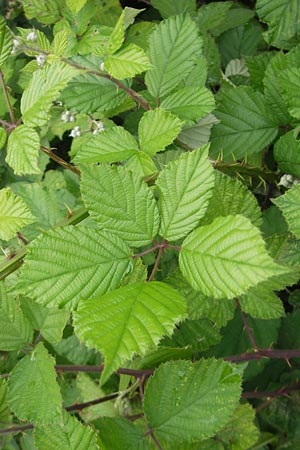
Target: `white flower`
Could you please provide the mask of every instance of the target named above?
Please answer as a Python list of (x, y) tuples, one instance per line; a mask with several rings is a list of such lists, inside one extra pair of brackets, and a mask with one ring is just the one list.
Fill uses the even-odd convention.
[(44, 54), (40, 54), (36, 56), (37, 65), (40, 67), (43, 67), (46, 61), (46, 56)]
[(79, 126), (77, 126), (72, 129), (70, 134), (69, 135), (69, 136), (74, 138), (77, 137), (81, 136), (81, 131)]
[(38, 36), (36, 32), (35, 31), (31, 31), (31, 33), (30, 31), (26, 38), (27, 41), (34, 42), (38, 39)]
[(97, 121), (99, 122), (95, 122), (95, 123), (97, 127), (93, 132), (94, 135), (98, 134), (100, 132), (104, 131), (105, 129), (104, 123), (101, 121)]
[(11, 53), (12, 54), (16, 54), (17, 51), (21, 44), (17, 39), (14, 39), (12, 40), (13, 46)]
[(65, 123), (72, 122), (72, 123), (76, 121), (76, 117), (67, 110), (68, 111), (64, 111), (61, 116), (61, 120)]
[(280, 185), (284, 186), (284, 187), (289, 189), (290, 188), (294, 185), (296, 185), (300, 184), (300, 180), (292, 175), (290, 174), (284, 174), (281, 178), (279, 184)]
[(69, 122), (74, 123), (76, 121), (76, 117), (72, 114), (70, 114), (69, 118)]
[(105, 66), (104, 62), (101, 62), (100, 66), (100, 70), (103, 71), (105, 70)]

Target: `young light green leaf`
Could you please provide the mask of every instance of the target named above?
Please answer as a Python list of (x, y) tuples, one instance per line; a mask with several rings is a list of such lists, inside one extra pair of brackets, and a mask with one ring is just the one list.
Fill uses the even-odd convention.
[(66, 227), (52, 230), (34, 240), (28, 247), (28, 252), (21, 274), (19, 286), (21, 290), (27, 293), (43, 305), (51, 307), (66, 307), (66, 309), (74, 308), (80, 299), (102, 294), (117, 287), (128, 268), (130, 264), (130, 251), (126, 244), (117, 236), (104, 231), (85, 227)]
[(159, 216), (155, 200), (151, 191), (143, 180), (127, 169), (121, 166), (116, 166), (100, 165), (96, 167), (82, 167), (81, 172), (81, 187), (83, 200), (93, 219), (101, 225), (101, 228), (106, 229), (122, 238), (129, 244), (135, 246), (140, 246), (149, 244), (157, 234), (159, 223)]
[(31, 354), (24, 357), (19, 361), (10, 374), (8, 381), (8, 402), (11, 410), (19, 419), (31, 422), (37, 425), (47, 425), (54, 424), (59, 425), (62, 420), (62, 400), (59, 387), (56, 381), (56, 373), (54, 369), (55, 360), (49, 354), (41, 342), (32, 350)]
[(151, 157), (147, 154), (141, 151), (140, 151), (138, 152), (137, 152), (126, 161), (125, 166), (126, 167), (130, 170), (131, 170), (136, 174), (143, 178), (144, 177), (154, 176), (156, 175), (158, 171), (156, 166)]
[(240, 214), (250, 219), (253, 224), (259, 228), (262, 224), (262, 216), (260, 208), (256, 198), (246, 186), (236, 178), (231, 177), (215, 170), (215, 183), (213, 192), (209, 202), (207, 210), (205, 215), (201, 221), (201, 225), (207, 224), (213, 221), (216, 217), (223, 216)]
[(152, 156), (157, 152), (165, 149), (168, 145), (172, 143), (180, 132), (181, 131), (182, 123), (178, 117), (160, 108), (156, 108), (155, 110), (148, 111), (144, 113), (139, 123), (138, 132), (141, 150), (151, 156)]
[(8, 57), (11, 53), (12, 47), (11, 39), (9, 29), (7, 28), (5, 20), (0, 16), (0, 69)]
[(246, 292), (248, 288), (256, 285), (274, 275), (284, 273), (284, 269), (273, 262), (265, 248), (265, 244), (258, 229), (251, 224), (250, 220), (240, 215), (216, 218), (210, 225), (200, 227), (192, 232), (183, 242), (179, 258), (179, 265), (182, 272), (193, 288), (215, 298), (233, 298)]
[(59, 0), (45, 0), (42, 2), (39, 0), (22, 0), (22, 6), (24, 9), (25, 14), (28, 19), (37, 18), (42, 23), (48, 25), (56, 22), (60, 20), (60, 10), (59, 5), (61, 4)]
[(283, 97), (285, 101), (288, 106), (288, 109), (291, 115), (299, 119), (300, 117), (300, 95), (298, 92), (298, 88), (300, 81), (300, 67), (291, 67), (286, 70), (282, 71), (279, 77), (279, 83), (283, 91)]
[(105, 358), (105, 367), (100, 379), (104, 384), (111, 374), (127, 360), (132, 358), (134, 353), (144, 355), (148, 348), (156, 346), (163, 335), (170, 335), (176, 323), (184, 317), (186, 308), (185, 299), (176, 291), (165, 283), (157, 282), (131, 284), (120, 288), (105, 295), (80, 302), (78, 309), (74, 316), (75, 332), (81, 340), (85, 341), (87, 345), (101, 351)]
[(47, 65), (43, 68), (34, 72), (30, 84), (24, 91), (21, 100), (21, 109), (24, 124), (30, 126), (40, 126), (45, 124), (48, 119), (49, 110), (53, 101), (57, 98), (59, 94), (71, 79), (79, 73), (78, 69), (64, 63), (56, 61), (49, 65)]
[(86, 4), (87, 0), (67, 0), (66, 3), (69, 9), (70, 9), (74, 16), (78, 14), (78, 13), (83, 7)]
[(211, 145), (211, 150), (213, 155), (217, 155), (222, 151), (224, 159), (228, 158), (233, 155), (235, 159), (239, 159), (259, 152), (267, 145), (271, 143), (278, 133), (278, 124), (273, 117), (272, 113), (267, 104), (265, 97), (260, 93), (253, 90), (249, 87), (240, 86), (234, 89), (226, 90), (221, 97), (215, 114), (221, 122), (212, 128)]
[(99, 429), (100, 440), (102, 445), (101, 450), (110, 450), (114, 449), (123, 450), (150, 450), (149, 441), (145, 438), (143, 429), (122, 417), (113, 418), (103, 417), (95, 422), (97, 429)]
[(241, 390), (241, 371), (229, 363), (224, 361), (212, 359), (204, 359), (194, 364), (188, 361), (173, 361), (161, 365), (149, 380), (145, 389), (144, 408), (147, 421), (158, 441), (167, 442), (174, 445), (191, 443), (197, 440), (201, 440), (212, 436), (220, 430), (230, 418), (239, 401)]
[(156, 184), (159, 191), (159, 200), (158, 204), (161, 217), (161, 226), (159, 231), (160, 235), (170, 241), (174, 241), (188, 234), (198, 223), (201, 218), (205, 214), (214, 184), (214, 171), (211, 164), (208, 159), (208, 150), (209, 146), (205, 146), (191, 152), (186, 152), (177, 160), (169, 163), (159, 176)]
[(54, 38), (51, 44), (51, 53), (52, 53), (57, 56), (62, 57), (63, 57), (68, 46), (68, 34), (66, 30), (61, 30), (55, 34)]
[(285, 194), (275, 199), (272, 199), (272, 202), (282, 211), (283, 215), (287, 222), (290, 230), (299, 240), (300, 236), (300, 211), (299, 207), (300, 197), (300, 185), (294, 185), (291, 189), (287, 190)]
[(295, 131), (293, 130), (283, 135), (274, 146), (274, 157), (278, 164), (280, 169), (284, 173), (293, 175), (296, 177), (300, 178), (300, 142), (295, 135)]
[(176, 2), (171, 2), (168, 0), (152, 0), (152, 6), (158, 10), (163, 18), (165, 18), (187, 12), (193, 16), (196, 10), (196, 0), (176, 0)]
[(35, 221), (34, 217), (27, 207), (25, 202), (7, 188), (0, 190), (0, 239), (7, 240), (7, 241), (14, 237), (17, 231), (18, 231), (25, 226)]
[(0, 127), (0, 151), (3, 148), (6, 142), (6, 136), (7, 138), (6, 132), (4, 128)]
[(14, 297), (8, 295), (2, 282), (0, 287), (1, 291), (0, 312), (0, 351), (6, 351), (19, 350), (25, 347), (32, 342), (33, 336), (33, 331), (27, 318), (24, 316), (19, 303)]
[(125, 33), (126, 29), (133, 23), (135, 18), (142, 10), (137, 9), (128, 7), (125, 7), (122, 12), (115, 26), (110, 38), (107, 48), (107, 53), (112, 54), (116, 52), (120, 48), (124, 41)]
[(84, 75), (81, 75), (69, 83), (65, 90), (63, 92), (61, 97), (67, 108), (74, 110), (80, 113), (95, 113), (93, 112), (107, 111), (116, 107), (122, 103), (127, 98), (127, 94), (123, 91), (118, 89), (110, 80), (103, 78), (99, 78), (92, 74), (88, 74)]
[(109, 128), (91, 137), (88, 142), (83, 144), (80, 148), (74, 159), (75, 164), (83, 162), (86, 163), (115, 162), (122, 161), (132, 156), (137, 153), (138, 147), (137, 142), (133, 136), (121, 126)]
[(105, 60), (105, 68), (110, 75), (115, 78), (121, 80), (127, 78), (133, 77), (136, 75), (145, 71), (151, 67), (151, 65), (143, 49), (133, 44), (129, 44), (124, 46), (114, 54), (108, 56)]
[(150, 63), (154, 66), (146, 74), (145, 79), (146, 85), (150, 93), (154, 97), (159, 97), (164, 96), (173, 90), (192, 70), (196, 63), (197, 59), (201, 53), (202, 41), (198, 34), (197, 26), (188, 15), (178, 15), (161, 22), (155, 29), (149, 39), (149, 55)]
[(287, 48), (284, 41), (288, 41), (300, 32), (300, 6), (298, 0), (272, 0), (272, 2), (265, 0), (257, 0), (256, 5), (257, 14), (262, 21), (267, 23), (269, 27), (267, 34), (267, 39), (269, 44), (280, 48)]
[(160, 105), (161, 107), (174, 113), (184, 120), (199, 120), (214, 109), (215, 103), (213, 93), (204, 87), (187, 86), (177, 90), (163, 99)]
[(58, 426), (50, 425), (46, 427), (35, 427), (34, 434), (34, 440), (35, 444), (39, 450), (98, 450), (99, 448), (97, 444), (97, 435), (91, 428), (83, 424), (74, 417), (64, 412), (63, 417), (63, 424)]
[(40, 149), (40, 138), (38, 133), (34, 129), (24, 125), (20, 125), (14, 129), (9, 136), (7, 146), (7, 154), (5, 160), (12, 168), (16, 175), (25, 175), (38, 174), (41, 172), (38, 164), (38, 160)]
[(57, 343), (61, 341), (62, 337), (63, 330), (69, 317), (68, 311), (52, 308), (47, 308), (40, 304), (29, 299), (22, 299), (21, 306), (23, 312), (26, 317), (34, 329), (40, 331), (44, 339), (51, 343)]

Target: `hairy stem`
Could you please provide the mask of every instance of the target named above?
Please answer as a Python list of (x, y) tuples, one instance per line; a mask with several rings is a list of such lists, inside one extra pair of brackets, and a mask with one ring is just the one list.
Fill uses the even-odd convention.
[(299, 384), (294, 384), (294, 385), (284, 388), (284, 387), (277, 390), (271, 391), (264, 391), (244, 392), (242, 393), (242, 397), (245, 398), (269, 398), (267, 397), (274, 398), (280, 396), (284, 396), (289, 394), (294, 391), (299, 390)]
[(236, 304), (238, 307), (240, 311), (241, 316), (247, 333), (252, 346), (255, 352), (256, 350), (256, 353), (259, 349), (254, 337), (252, 328), (250, 326), (248, 320), (246, 316), (242, 310), (239, 300), (236, 300)]
[(260, 349), (254, 353), (250, 353), (246, 352), (242, 354), (225, 357), (222, 359), (232, 362), (239, 362), (255, 360), (259, 360), (265, 357), (268, 358), (279, 359), (283, 359), (288, 360), (292, 358), (300, 358), (300, 350), (286, 349), (288, 350), (268, 349)]
[[(160, 261), (164, 251), (165, 247), (165, 245), (161, 245), (163, 246), (160, 246), (158, 254), (154, 264), (153, 269), (150, 276), (149, 276), (148, 280), (149, 282), (154, 280), (155, 275), (158, 269)], [(166, 242), (164, 239), (163, 244), (167, 243)]]
[[(101, 373), (104, 369), (104, 365), (102, 364), (98, 366), (80, 365), (56, 365), (54, 369), (58, 372), (97, 372)], [(139, 370), (127, 368), (119, 368), (116, 372), (117, 374), (122, 375), (126, 375), (133, 376), (137, 378), (139, 378), (152, 375), (154, 370), (152, 369)]]
[(4, 80), (4, 76), (2, 71), (0, 69), (0, 82), (3, 92), (5, 101), (9, 114), (11, 120), (11, 124), (16, 125), (16, 121), (11, 103), (10, 102), (6, 85)]
[(63, 167), (64, 168), (68, 170), (70, 170), (78, 175), (80, 175), (80, 170), (76, 167), (74, 165), (70, 164), (55, 154), (52, 150), (47, 148), (43, 146), (41, 146), (41, 150), (46, 154), (53, 160)]

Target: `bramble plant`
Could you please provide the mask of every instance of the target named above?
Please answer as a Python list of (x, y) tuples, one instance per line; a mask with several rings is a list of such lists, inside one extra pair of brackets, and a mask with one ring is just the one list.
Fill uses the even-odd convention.
[(300, 3), (290, 0), (231, 1), (157, 0), (121, 3), (117, 0), (25, 0), (3, 3), (0, 24), (0, 237), (3, 254), (0, 258), (0, 447), (6, 450), (199, 450), (299, 449), (300, 438), (299, 360), (300, 356), (300, 291), (297, 287), (300, 276), (300, 140)]

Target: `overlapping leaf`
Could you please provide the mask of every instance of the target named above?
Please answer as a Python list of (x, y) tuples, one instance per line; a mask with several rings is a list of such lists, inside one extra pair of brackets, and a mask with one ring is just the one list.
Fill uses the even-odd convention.
[(32, 242), (28, 248), (28, 253), (21, 274), (19, 288), (44, 305), (51, 307), (64, 306), (68, 309), (75, 307), (80, 299), (104, 293), (118, 286), (130, 264), (130, 251), (126, 244), (117, 236), (107, 232), (85, 227), (68, 227), (49, 231)]
[(5, 144), (7, 135), (6, 134), (6, 130), (5, 132), (4, 128), (0, 127), (0, 150), (2, 149)]
[(163, 335), (170, 335), (176, 323), (185, 316), (186, 307), (184, 298), (172, 288), (166, 284), (159, 282), (150, 283), (137, 283), (122, 287), (105, 295), (97, 297), (88, 301), (84, 300), (80, 303), (77, 311), (74, 315), (75, 332), (81, 340), (85, 341), (89, 347), (94, 347), (102, 352), (105, 357), (105, 367), (101, 377), (103, 384), (111, 374), (135, 353), (144, 354), (148, 348), (156, 346)]
[(59, 386), (56, 381), (56, 373), (54, 369), (55, 360), (49, 354), (41, 342), (33, 349), (31, 354), (24, 357), (19, 361), (10, 374), (8, 382), (8, 399), (9, 407), (20, 420), (26, 420), (37, 425), (60, 424), (62, 420), (62, 401)]
[(159, 441), (167, 442), (176, 446), (181, 443), (190, 443), (210, 437), (223, 427), (230, 418), (238, 403), (241, 391), (241, 373), (236, 367), (225, 361), (210, 359), (206, 359), (194, 364), (188, 361), (174, 361), (161, 365), (149, 381), (146, 387), (144, 401), (144, 408), (147, 421)]
[(188, 15), (178, 15), (161, 22), (155, 29), (149, 39), (149, 57), (150, 63), (154, 66), (146, 74), (145, 80), (147, 88), (153, 97), (159, 97), (164, 96), (175, 88), (191, 71), (196, 63), (197, 59), (201, 52), (202, 41), (199, 37), (196, 25)]
[(7, 28), (5, 20), (0, 16), (0, 69), (10, 54), (11, 52), (12, 46), (10, 34), (9, 29)]
[(300, 236), (300, 211), (299, 207), (300, 197), (300, 185), (295, 185), (290, 189), (283, 195), (275, 199), (272, 199), (272, 201), (275, 205), (279, 207), (283, 214), (288, 224), (290, 230), (298, 239)]
[(294, 130), (292, 130), (281, 137), (276, 143), (274, 147), (274, 157), (278, 164), (281, 171), (288, 174), (291, 174), (297, 177), (300, 177), (300, 141), (296, 138)]
[(36, 427), (34, 433), (34, 438), (35, 444), (39, 450), (98, 450), (97, 439), (96, 433), (89, 427), (84, 425), (73, 416), (70, 415), (65, 412), (63, 416), (63, 424), (59, 426), (55, 425), (56, 426), (51, 425), (46, 427)]
[(187, 12), (193, 15), (196, 9), (196, 4), (195, 0), (178, 0), (175, 2), (171, 2), (168, 0), (152, 0), (152, 6), (158, 10), (163, 18), (165, 18)]
[(15, 236), (16, 232), (20, 230), (25, 226), (31, 223), (35, 220), (33, 216), (27, 207), (24, 201), (12, 192), (7, 188), (0, 190), (0, 238), (4, 240), (9, 240)]
[(157, 233), (159, 222), (159, 216), (155, 200), (151, 191), (143, 180), (132, 172), (121, 166), (114, 166), (100, 165), (96, 167), (82, 167), (82, 174), (81, 187), (83, 200), (91, 215), (100, 225), (103, 228), (115, 233), (131, 245), (136, 246), (141, 246), (150, 243)]
[(240, 159), (247, 155), (251, 155), (260, 151), (267, 145), (271, 143), (277, 134), (277, 123), (272, 114), (263, 95), (249, 87), (242, 86), (224, 92), (221, 98), (215, 114), (221, 122), (213, 127), (211, 139), (211, 150), (214, 155), (218, 155), (221, 151), (226, 159), (234, 154), (235, 159)]
[(133, 44), (129, 44), (123, 47), (115, 53), (108, 56), (105, 60), (105, 68), (109, 74), (113, 77), (117, 79), (123, 79), (132, 77), (138, 74), (143, 72), (151, 67), (148, 58), (145, 53), (144, 50)]
[(24, 125), (20, 125), (12, 131), (8, 139), (6, 161), (12, 168), (16, 175), (23, 175), (38, 174), (41, 172), (38, 164), (38, 158), (40, 150), (40, 138), (38, 134), (34, 129)]
[(179, 257), (180, 269), (193, 288), (215, 298), (233, 298), (238, 295), (245, 293), (249, 287), (255, 286), (260, 282), (265, 280), (274, 275), (284, 273), (285, 269), (275, 264), (266, 251), (264, 242), (258, 229), (251, 224), (250, 220), (241, 215), (216, 218), (210, 225), (200, 227), (195, 230), (184, 240)]
[(157, 109), (146, 112), (142, 117), (139, 123), (138, 130), (139, 139), (141, 150), (151, 156), (157, 152), (165, 149), (170, 144), (173, 142), (181, 130), (182, 124), (178, 117), (158, 107)]
[(183, 154), (177, 161), (171, 162), (160, 174), (157, 181), (157, 185), (159, 192), (159, 207), (161, 218), (161, 225), (159, 233), (165, 238), (172, 241), (183, 237), (197, 225), (200, 219), (204, 215), (207, 208), (209, 199), (212, 194), (212, 189), (214, 185), (214, 171), (208, 159), (208, 146)]
[(135, 18), (141, 11), (141, 10), (129, 7), (125, 7), (122, 12), (115, 26), (111, 35), (108, 43), (107, 50), (108, 54), (112, 54), (116, 52), (120, 48), (124, 41), (126, 29), (133, 23)]
[(104, 417), (96, 421), (96, 425), (99, 430), (101, 445), (103, 450), (110, 450), (114, 449), (123, 450), (131, 449), (138, 450), (150, 450), (149, 441), (145, 438), (143, 429), (122, 417), (112, 418)]
[(279, 82), (283, 91), (283, 97), (286, 102), (288, 106), (289, 111), (291, 115), (299, 119), (300, 117), (300, 95), (298, 92), (298, 88), (300, 81), (300, 67), (292, 67), (286, 70), (281, 73), (279, 78)]
[(74, 163), (84, 162), (88, 163), (105, 162), (115, 162), (124, 160), (136, 154), (138, 149), (138, 144), (134, 137), (122, 127), (112, 127), (93, 136), (86, 142), (80, 148), (74, 159)]

